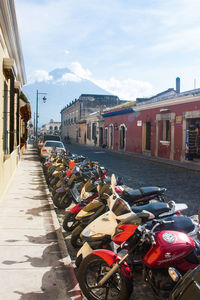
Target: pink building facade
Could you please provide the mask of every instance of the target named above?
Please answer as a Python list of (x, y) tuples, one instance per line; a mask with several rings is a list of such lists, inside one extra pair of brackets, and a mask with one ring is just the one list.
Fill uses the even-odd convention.
[(200, 89), (171, 96), (167, 99), (156, 101), (145, 101), (132, 106), (122, 107), (118, 107), (103, 114), (104, 120), (104, 142), (108, 148), (129, 152), (144, 154), (179, 161), (200, 159)]

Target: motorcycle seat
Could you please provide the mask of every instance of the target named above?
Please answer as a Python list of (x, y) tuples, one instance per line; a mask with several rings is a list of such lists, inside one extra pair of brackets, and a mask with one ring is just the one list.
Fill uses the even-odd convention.
[[(170, 224), (163, 224), (161, 225), (156, 228), (156, 231), (165, 230), (171, 230), (178, 231), (186, 233), (189, 233), (195, 230), (195, 225), (189, 217), (185, 216), (178, 216), (172, 215), (174, 216), (165, 217), (164, 220), (167, 221), (171, 221), (173, 220), (174, 222)], [(153, 227), (154, 223), (151, 222), (153, 221), (148, 221), (147, 224), (148, 224), (148, 228), (151, 229)]]
[(151, 186), (149, 187), (142, 187), (138, 189), (132, 189), (127, 187), (126, 186), (122, 192), (121, 197), (126, 201), (130, 203), (140, 199), (141, 200), (146, 197), (152, 196), (153, 199), (154, 194), (156, 197), (156, 195), (164, 193), (164, 192), (166, 189), (165, 188), (161, 188), (156, 186)]
[(171, 210), (167, 203), (161, 202), (156, 202), (152, 203), (149, 203), (144, 205), (136, 206), (132, 206), (131, 208), (133, 212), (138, 213), (143, 211), (144, 210), (153, 213), (156, 218), (158, 218), (160, 214), (167, 212)]

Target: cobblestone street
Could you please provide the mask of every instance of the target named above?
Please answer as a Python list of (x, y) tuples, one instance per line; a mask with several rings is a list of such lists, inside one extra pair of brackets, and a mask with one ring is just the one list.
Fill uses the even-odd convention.
[(118, 176), (122, 176), (126, 185), (135, 188), (143, 186), (159, 186), (167, 188), (167, 200), (173, 200), (180, 203), (184, 202), (188, 205), (189, 209), (184, 212), (190, 215), (197, 214), (200, 202), (199, 200), (200, 196), (200, 187), (199, 183), (200, 177), (200, 172), (165, 164), (133, 157), (110, 152), (103, 149), (78, 145), (73, 144), (65, 147), (73, 153), (81, 154), (92, 160), (96, 160), (103, 166), (109, 169), (109, 175), (114, 173)]

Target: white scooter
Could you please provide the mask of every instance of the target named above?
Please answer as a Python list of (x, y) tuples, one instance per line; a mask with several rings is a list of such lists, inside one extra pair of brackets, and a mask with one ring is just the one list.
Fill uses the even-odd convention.
[[(94, 249), (103, 248), (110, 248), (115, 251), (114, 246), (117, 247), (112, 242), (112, 236), (114, 235), (116, 227), (118, 223), (124, 220), (129, 219), (137, 213), (146, 211), (152, 214), (151, 218), (162, 218), (174, 215), (179, 212), (188, 208), (187, 204), (176, 204), (173, 200), (167, 203), (159, 202), (153, 202), (145, 205), (139, 206), (134, 206), (131, 208), (128, 203), (121, 199), (114, 189), (116, 182), (115, 176), (113, 174), (111, 177), (111, 183), (113, 194), (109, 197), (108, 202), (109, 211), (100, 216), (91, 223), (82, 231), (81, 235), (81, 239), (85, 241), (85, 242), (78, 252), (76, 260), (76, 264), (78, 267), (84, 257), (90, 254)], [(179, 228), (181, 224), (181, 218), (184, 218), (185, 226), (191, 235), (195, 235), (196, 229), (194, 224), (189, 217), (185, 217), (177, 216), (179, 225), (178, 224)], [(177, 227), (177, 221), (176, 224)]]

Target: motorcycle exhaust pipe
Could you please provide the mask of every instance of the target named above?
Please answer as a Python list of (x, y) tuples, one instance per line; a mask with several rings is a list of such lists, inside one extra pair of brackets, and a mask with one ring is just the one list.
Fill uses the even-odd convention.
[(128, 257), (129, 253), (127, 253), (119, 262), (114, 264), (110, 270), (99, 282), (97, 286), (101, 287), (101, 285), (102, 287), (104, 283), (105, 284), (110, 277), (118, 270), (122, 262)]

